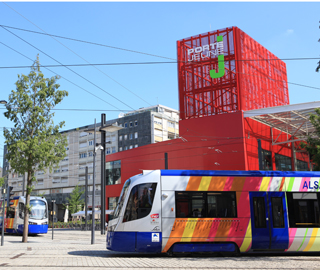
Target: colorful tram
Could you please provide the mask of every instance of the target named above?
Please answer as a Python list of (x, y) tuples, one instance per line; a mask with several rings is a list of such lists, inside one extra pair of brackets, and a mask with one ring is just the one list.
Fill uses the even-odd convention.
[[(29, 215), (28, 234), (44, 234), (48, 232), (48, 204), (45, 198), (41, 197), (30, 197), (30, 205), (31, 209)], [(24, 222), (25, 197), (21, 196), (17, 196), (10, 200), (11, 204), (8, 209), (5, 205), (5, 209), (4, 231), (8, 233), (17, 234), (23, 234)], [(2, 203), (4, 202), (0, 202), (0, 229), (2, 229)], [(8, 202), (5, 200), (5, 204)]]
[(107, 237), (107, 249), (116, 251), (129, 252), (173, 253), (188, 252), (209, 252), (238, 253), (259, 251), (294, 252), (320, 251), (320, 217), (319, 213), (320, 201), (320, 172), (242, 171), (208, 171), (186, 170), (157, 170), (146, 171), (127, 180), (124, 184), (113, 218), (109, 223)]

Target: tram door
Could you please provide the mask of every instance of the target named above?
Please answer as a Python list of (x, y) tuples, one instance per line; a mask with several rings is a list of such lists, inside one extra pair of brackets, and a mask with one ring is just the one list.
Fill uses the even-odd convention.
[(249, 192), (252, 228), (252, 249), (256, 249), (284, 250), (288, 248), (289, 240), (288, 225), (287, 210), (284, 192)]

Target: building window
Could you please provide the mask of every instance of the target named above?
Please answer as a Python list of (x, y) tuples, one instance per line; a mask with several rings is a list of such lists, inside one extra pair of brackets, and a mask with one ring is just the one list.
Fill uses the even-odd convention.
[(111, 149), (110, 148), (106, 148), (106, 154), (110, 154), (111, 153)]
[(167, 124), (168, 127), (170, 128), (174, 128), (175, 127), (173, 122), (168, 121)]
[(127, 140), (128, 136), (127, 138), (127, 134), (125, 135), (124, 136), (124, 140)]
[(52, 172), (57, 173), (61, 172), (60, 171), (60, 169), (56, 169)]
[(137, 139), (138, 137), (138, 132), (135, 132), (134, 134), (134, 138)]
[(93, 140), (91, 140), (87, 143), (89, 143), (89, 146), (93, 145)]
[(62, 177), (61, 179), (61, 183), (68, 183), (68, 178), (66, 177)]
[(62, 166), (61, 168), (61, 172), (65, 172), (68, 171), (68, 166)]
[(121, 161), (119, 160), (116, 161), (106, 162), (106, 181), (107, 185), (121, 184)]
[(87, 153), (80, 153), (79, 157), (80, 159), (85, 158), (87, 157)]
[(115, 153), (116, 151), (116, 147), (112, 147), (112, 153)]
[(131, 145), (130, 144), (129, 149), (132, 149), (134, 147)]
[(309, 192), (286, 192), (287, 197), (289, 217), (289, 226), (292, 228), (297, 228), (301, 227), (305, 228), (320, 227), (320, 218), (319, 211), (320, 195), (319, 193)]
[(43, 183), (43, 179), (38, 179), (37, 181), (37, 185), (43, 185), (44, 181)]
[(269, 151), (262, 149), (262, 170), (273, 170), (272, 165), (272, 153)]
[(304, 161), (298, 160), (297, 161), (297, 171), (307, 171), (309, 170), (308, 163)]
[(80, 143), (79, 148), (87, 147), (87, 143)]
[(124, 149), (122, 147), (119, 147), (119, 152), (120, 152)]
[(127, 150), (129, 148), (126, 146), (125, 145), (124, 150)]
[(130, 121), (129, 126), (132, 127), (133, 127), (133, 123), (134, 122)]
[(124, 136), (120, 135), (119, 137), (119, 141), (122, 141), (122, 137)]
[(133, 138), (133, 134), (131, 132), (129, 135), (129, 139), (132, 140)]
[(125, 129), (126, 128), (128, 127), (128, 123), (126, 121), (124, 124)]
[(86, 168), (86, 164), (82, 164), (84, 165), (79, 165), (79, 169), (81, 170)]
[(138, 126), (138, 120), (135, 120), (135, 124), (133, 125)]
[(60, 183), (60, 178), (53, 178), (52, 183)]
[(91, 157), (93, 156), (93, 151), (89, 151), (91, 152), (88, 152), (90, 158)]
[(135, 144), (135, 148), (139, 147), (138, 146), (138, 144)]
[(176, 139), (175, 138), (175, 134), (173, 133), (168, 132), (168, 140)]
[(275, 156), (276, 170), (281, 171), (291, 171), (292, 169), (292, 167), (291, 158), (283, 155), (277, 154), (275, 154)]
[(80, 135), (80, 137), (83, 137), (88, 135), (87, 132), (81, 132)]

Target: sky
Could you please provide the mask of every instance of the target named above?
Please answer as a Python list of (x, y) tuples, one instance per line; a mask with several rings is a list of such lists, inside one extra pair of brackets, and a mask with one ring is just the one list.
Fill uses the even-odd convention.
[[(105, 113), (107, 120), (116, 119), (121, 113), (158, 104), (164, 105), (179, 110), (178, 95), (177, 63), (131, 64), (127, 63), (164, 62), (174, 62), (177, 57), (176, 42), (181, 39), (227, 27), (236, 26), (246, 33), (286, 63), (287, 70), (290, 104), (295, 104), (320, 100), (320, 73), (315, 72), (320, 53), (320, 18), (319, 14), (320, 2), (95, 2), (0, 2), (0, 100), (7, 100), (18, 79), (18, 74), (29, 74), (31, 65), (39, 53), (40, 65), (109, 64), (96, 66), (56, 67), (42, 68), (45, 77), (49, 78), (57, 74), (61, 76), (59, 90), (67, 90), (69, 94), (56, 108), (54, 119), (55, 124), (65, 120), (64, 131), (94, 123), (94, 119), (100, 123), (101, 113)], [(3, 128), (13, 127), (12, 123), (4, 117), (4, 106), (0, 104), (0, 165), (2, 164), (4, 139)], [(80, 42), (14, 29), (15, 28), (39, 32), (84, 41)], [(89, 43), (101, 44), (106, 46), (93, 45)]]

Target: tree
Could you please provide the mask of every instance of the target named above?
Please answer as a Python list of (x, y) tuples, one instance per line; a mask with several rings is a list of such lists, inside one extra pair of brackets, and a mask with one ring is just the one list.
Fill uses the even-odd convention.
[(315, 134), (318, 136), (314, 137), (308, 136), (307, 140), (305, 141), (308, 143), (301, 142), (301, 147), (307, 150), (310, 155), (312, 163), (314, 164), (313, 170), (319, 171), (320, 169), (320, 108), (316, 108), (315, 111), (316, 114), (310, 114), (309, 120), (313, 125), (315, 129)]
[(73, 189), (73, 190), (69, 197), (67, 199), (68, 204), (68, 208), (71, 214), (75, 213), (81, 210), (81, 206), (84, 204), (84, 200), (80, 198), (84, 194), (84, 190), (81, 191), (78, 185)]
[(41, 170), (48, 168), (52, 171), (53, 166), (59, 163), (66, 155), (67, 138), (58, 132), (64, 125), (64, 121), (55, 126), (53, 120), (54, 114), (50, 111), (65, 98), (64, 97), (68, 95), (67, 91), (57, 90), (60, 86), (57, 82), (60, 76), (56, 76), (46, 79), (40, 69), (39, 57), (38, 56), (28, 75), (18, 75), (18, 79), (16, 83), (16, 90), (12, 90), (6, 105), (7, 112), (3, 115), (14, 123), (14, 128), (4, 130), (5, 142), (7, 145), (7, 152), (6, 157), (10, 165), (10, 170), (20, 174), (27, 172), (26, 206), (24, 212), (24, 226), (22, 242), (27, 242), (28, 236), (28, 222), (30, 206), (30, 197), (33, 182), (36, 181), (35, 174), (36, 170)]

